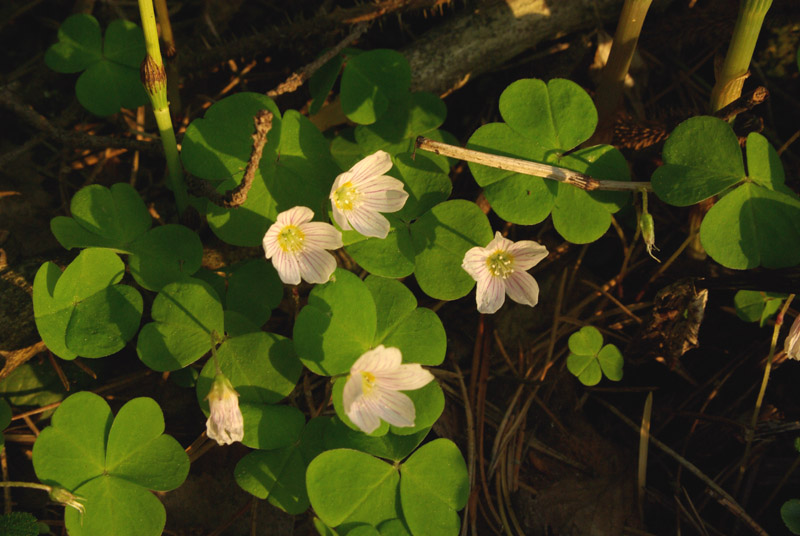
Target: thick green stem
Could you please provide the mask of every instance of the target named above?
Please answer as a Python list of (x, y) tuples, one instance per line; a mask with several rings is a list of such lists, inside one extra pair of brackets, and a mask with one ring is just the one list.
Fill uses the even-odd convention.
[(742, 0), (730, 44), (723, 64), (717, 75), (716, 83), (712, 91), (710, 102), (710, 112), (714, 113), (739, 97), (745, 80), (765, 15), (772, 4), (772, 0)]
[(168, 102), (166, 77), (159, 42), (155, 16), (152, 0), (138, 0), (147, 51), (147, 55), (142, 64), (141, 71), (142, 82), (150, 97), (166, 158), (168, 170), (168, 182), (175, 196), (179, 214), (183, 213), (188, 204), (188, 196), (184, 179), (184, 175), (175, 137)]
[(600, 85), (597, 92), (596, 102), (598, 111), (598, 130), (610, 131), (610, 123), (619, 104), (626, 79), (637, 44), (645, 17), (653, 0), (626, 0), (623, 6), (607, 63), (603, 70)]

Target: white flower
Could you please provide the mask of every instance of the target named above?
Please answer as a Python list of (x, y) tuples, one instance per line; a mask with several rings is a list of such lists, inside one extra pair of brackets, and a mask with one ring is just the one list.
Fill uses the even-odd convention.
[(243, 417), (238, 402), (238, 394), (234, 389), (230, 381), (223, 374), (219, 373), (215, 377), (214, 381), (207, 397), (210, 408), (210, 415), (207, 421), (207, 436), (211, 439), (216, 440), (219, 445), (230, 444), (236, 441), (241, 441), (244, 435), (243, 424)]
[(266, 258), (271, 259), (282, 281), (287, 284), (299, 284), (302, 278), (310, 283), (326, 283), (337, 266), (334, 256), (324, 250), (342, 248), (341, 232), (330, 224), (321, 222), (311, 222), (314, 215), (313, 211), (307, 207), (297, 206), (279, 214), (275, 223), (269, 228), (262, 241)]
[(337, 176), (332, 188), (330, 196), (334, 221), (344, 230), (354, 229), (363, 235), (369, 237), (386, 238), (390, 229), (390, 222), (379, 213), (393, 213), (402, 209), (409, 195), (403, 189), (403, 182), (385, 175), (392, 167), (390, 154), (380, 150), (355, 164), (351, 169)]
[(416, 390), (426, 385), (435, 378), (430, 372), (422, 368), (420, 364), (402, 364), (402, 355), (398, 348), (386, 348), (381, 345), (362, 355), (352, 366), (343, 391), (343, 402), (346, 415), (359, 428), (366, 433), (370, 433), (379, 427), (381, 419), (395, 426), (402, 427), (413, 427), (416, 415), (414, 404), (411, 399), (399, 391)]
[(500, 232), (496, 232), (495, 237), (485, 248), (473, 246), (464, 256), (462, 267), (477, 283), (476, 299), (478, 311), (487, 314), (494, 313), (503, 305), (506, 293), (513, 300), (519, 303), (534, 306), (538, 303), (539, 288), (534, 278), (526, 271), (537, 264), (548, 255), (547, 249), (537, 242), (524, 240), (515, 243), (503, 237)]
[(785, 340), (784, 347), (787, 357), (791, 359), (800, 360), (800, 314), (795, 319)]

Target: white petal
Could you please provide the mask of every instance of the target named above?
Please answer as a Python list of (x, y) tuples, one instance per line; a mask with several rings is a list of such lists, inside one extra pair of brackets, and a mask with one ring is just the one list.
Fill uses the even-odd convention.
[(329, 253), (322, 249), (306, 247), (303, 251), (297, 253), (296, 258), (300, 274), (304, 280), (310, 283), (322, 284), (327, 282), (337, 266), (336, 259)]
[(272, 258), (272, 262), (279, 276), (283, 283), (287, 284), (298, 285), (301, 281), (301, 276), (300, 267), (295, 256), (289, 254), (278, 248), (273, 257)]
[(304, 206), (296, 206), (286, 211), (282, 212), (277, 216), (276, 221), (282, 227), (289, 225), (294, 225), (298, 226), (313, 219), (314, 215), (313, 211), (309, 208)]
[(505, 285), (501, 278), (488, 276), (477, 281), (476, 302), (479, 313), (488, 314), (494, 313), (503, 305), (505, 298)]
[(362, 396), (355, 401), (345, 413), (355, 425), (365, 433), (371, 433), (380, 426), (380, 420), (376, 413), (374, 406), (369, 404), (367, 399)]
[(207, 436), (211, 439), (215, 440), (219, 444), (230, 444), (236, 441), (241, 441), (244, 433), (243, 428), (243, 419), (241, 411), (238, 404), (238, 395), (232, 395), (224, 396), (220, 399), (213, 398), (209, 400), (210, 404), (210, 415), (207, 421)]
[(262, 246), (265, 252), (266, 259), (271, 259), (280, 248), (277, 239), (281, 229), (282, 225), (275, 223), (270, 226), (270, 227), (262, 240)]
[(360, 373), (356, 373), (348, 376), (343, 391), (343, 405), (346, 413), (350, 411), (351, 406), (361, 397), (363, 392), (362, 389), (363, 382)]
[(376, 385), (389, 390), (402, 391), (416, 390), (426, 385), (434, 379), (433, 375), (419, 364), (404, 364), (392, 370), (384, 371), (377, 371), (373, 372), (376, 378)]
[[(403, 184), (395, 179), (391, 179), (400, 184), (400, 188), (384, 188), (361, 192), (362, 198), (359, 207), (363, 207), (375, 211), (383, 213), (392, 213), (401, 210), (407, 201), (409, 194), (403, 190)], [(380, 177), (383, 179), (388, 177)]]
[(540, 262), (547, 257), (548, 253), (546, 247), (534, 241), (523, 240), (512, 244), (507, 250), (514, 258), (514, 269), (517, 271), (526, 271)]
[(526, 305), (534, 306), (538, 303), (539, 289), (538, 285), (533, 276), (526, 272), (513, 272), (505, 281), (506, 291), (509, 297), (515, 302)]
[(350, 225), (347, 220), (346, 214), (336, 206), (335, 202), (332, 201), (332, 215), (334, 220), (339, 227), (343, 230), (347, 231), (353, 229)]
[(362, 181), (371, 177), (382, 175), (389, 171), (392, 167), (391, 155), (384, 151), (380, 150), (366, 157), (354, 165), (348, 172), (350, 181), (357, 185)]
[(391, 226), (388, 220), (378, 212), (373, 211), (358, 207), (351, 211), (348, 216), (348, 220), (354, 229), (364, 236), (385, 239), (389, 232)]
[(305, 223), (299, 226), (300, 231), (305, 235), (305, 247), (323, 249), (337, 249), (343, 246), (341, 232), (330, 224), (322, 222)]
[(401, 352), (398, 348), (392, 347), (387, 348), (380, 344), (379, 346), (366, 352), (352, 365), (350, 370), (351, 374), (362, 371), (367, 371), (373, 374), (377, 374), (399, 368), (402, 362), (402, 356)]
[(497, 230), (494, 237), (485, 248), (491, 252), (498, 250), (507, 251), (509, 247), (513, 246), (514, 242), (503, 237), (504, 236)]
[(370, 397), (375, 399), (375, 406), (374, 410), (377, 416), (390, 424), (400, 427), (413, 427), (416, 416), (413, 401), (406, 395), (398, 391), (388, 390), (383, 389), (376, 383), (375, 397)]
[(477, 281), (482, 278), (488, 275), (488, 269), (486, 262), (490, 252), (486, 248), (478, 247), (473, 247), (465, 253), (462, 263), (462, 268)]

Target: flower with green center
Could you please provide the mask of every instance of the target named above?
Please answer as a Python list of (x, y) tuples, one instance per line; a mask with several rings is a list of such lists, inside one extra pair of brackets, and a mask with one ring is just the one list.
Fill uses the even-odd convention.
[(391, 155), (380, 150), (355, 164), (351, 169), (337, 176), (332, 188), (330, 196), (334, 221), (344, 230), (354, 229), (363, 235), (369, 237), (386, 238), (390, 229), (390, 222), (380, 213), (393, 213), (402, 209), (408, 197), (408, 193), (404, 191), (404, 184), (395, 178), (383, 175), (392, 168)]
[(381, 419), (392, 425), (400, 427), (413, 427), (416, 415), (414, 404), (411, 399), (400, 391), (416, 390), (426, 385), (434, 379), (433, 375), (419, 364), (402, 364), (401, 351), (397, 348), (386, 348), (382, 344), (362, 355), (352, 366), (343, 391), (343, 403), (346, 415), (359, 428), (366, 433), (371, 433), (380, 426)]
[(207, 397), (210, 409), (210, 415), (207, 421), (207, 436), (221, 445), (226, 444), (231, 444), (236, 441), (241, 441), (244, 435), (243, 424), (243, 417), (238, 402), (239, 395), (234, 389), (230, 381), (223, 374), (218, 372), (215, 377)]
[(538, 303), (539, 287), (535, 280), (527, 271), (546, 257), (548, 253), (546, 248), (537, 242), (524, 240), (516, 243), (505, 238), (498, 231), (491, 242), (485, 247), (472, 247), (464, 256), (462, 267), (477, 283), (476, 299), (478, 311), (485, 314), (495, 313), (504, 303), (506, 293), (514, 302), (534, 306)]
[(306, 207), (298, 206), (278, 214), (276, 222), (267, 230), (262, 243), (266, 258), (271, 260), (283, 283), (296, 285), (305, 280), (310, 283), (326, 283), (337, 266), (336, 259), (325, 250), (342, 248), (341, 232), (329, 223), (311, 221), (314, 215), (313, 211)]

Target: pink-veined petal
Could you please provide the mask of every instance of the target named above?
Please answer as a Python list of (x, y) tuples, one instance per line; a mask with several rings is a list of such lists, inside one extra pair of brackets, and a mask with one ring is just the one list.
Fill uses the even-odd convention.
[(390, 230), (391, 226), (388, 220), (379, 213), (359, 207), (351, 211), (348, 216), (348, 221), (356, 231), (365, 236), (385, 239)]
[(434, 379), (433, 375), (419, 364), (414, 363), (412, 364), (404, 364), (392, 370), (372, 372), (376, 378), (376, 385), (389, 390), (402, 391), (416, 390), (428, 384)]
[(526, 272), (513, 272), (505, 281), (506, 291), (510, 299), (518, 303), (531, 306), (535, 306), (538, 302), (539, 288), (537, 283), (532, 275)]
[(312, 220), (314, 216), (314, 212), (310, 208), (303, 206), (296, 206), (277, 215), (276, 222), (282, 227), (289, 225), (293, 225), (298, 226)]
[(378, 417), (392, 425), (400, 427), (410, 427), (414, 425), (416, 415), (414, 403), (408, 396), (398, 391), (384, 389), (378, 384), (376, 384), (374, 395), (375, 411)]
[(391, 157), (386, 151), (379, 150), (356, 163), (348, 172), (350, 181), (356, 186), (362, 181), (371, 177), (382, 175), (389, 171), (392, 167)]
[(262, 240), (262, 246), (265, 252), (265, 257), (268, 259), (272, 258), (280, 248), (278, 244), (278, 236), (282, 227), (279, 223), (273, 223), (270, 227)]
[(336, 206), (335, 202), (332, 201), (332, 215), (334, 220), (339, 227), (343, 230), (347, 231), (352, 229), (352, 228), (347, 220), (346, 214)]
[(369, 407), (368, 401), (362, 396), (355, 401), (345, 412), (349, 419), (360, 429), (366, 433), (371, 433), (380, 426), (380, 419), (377, 415), (374, 407)]
[(478, 312), (485, 314), (491, 314), (496, 312), (503, 304), (505, 300), (505, 287), (504, 282), (501, 278), (489, 276), (487, 270), (487, 277), (483, 277), (477, 281), (476, 300)]
[(368, 351), (361, 355), (353, 364), (350, 370), (351, 374), (362, 371), (366, 371), (371, 373), (377, 375), (385, 371), (391, 371), (401, 366), (402, 360), (402, 355), (400, 350), (395, 347), (386, 347), (380, 345), (375, 348)]
[(325, 249), (337, 249), (343, 246), (341, 232), (329, 223), (319, 222), (310, 222), (299, 225), (299, 229), (305, 236), (305, 243), (303, 247)]
[(370, 210), (383, 213), (392, 213), (401, 210), (405, 204), (409, 196), (404, 190), (392, 189), (387, 189), (381, 191), (365, 193), (359, 204), (359, 208), (363, 207)]
[(525, 271), (533, 267), (547, 257), (548, 251), (546, 247), (534, 241), (523, 240), (512, 244), (507, 250), (514, 258), (514, 269), (517, 271)]
[(490, 253), (498, 250), (507, 251), (514, 243), (510, 239), (504, 238), (500, 232), (496, 231), (494, 238), (487, 245), (485, 249), (489, 251)]
[(287, 284), (298, 285), (301, 281), (301, 274), (299, 265), (295, 256), (289, 254), (278, 248), (273, 257), (272, 258), (272, 262), (282, 282)]
[(476, 281), (484, 277), (489, 276), (486, 261), (490, 252), (485, 248), (479, 247), (473, 247), (465, 253), (462, 263), (462, 268), (476, 280)]
[(346, 412), (350, 410), (349, 409), (363, 393), (362, 389), (363, 381), (360, 373), (356, 373), (348, 376), (343, 391), (343, 405)]
[(304, 250), (296, 254), (297, 263), (301, 277), (309, 283), (320, 284), (326, 283), (337, 266), (336, 260), (331, 254), (324, 250), (315, 248), (304, 248)]

